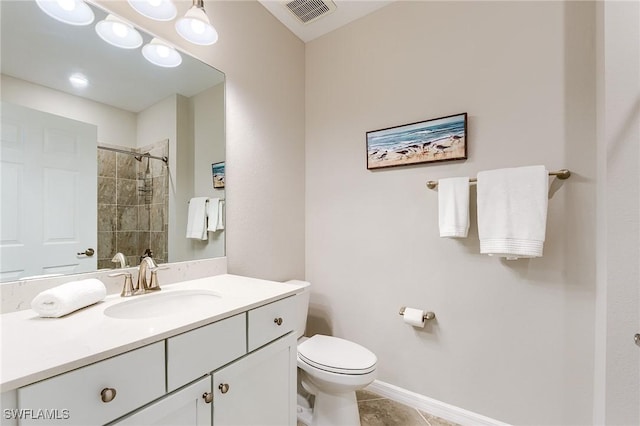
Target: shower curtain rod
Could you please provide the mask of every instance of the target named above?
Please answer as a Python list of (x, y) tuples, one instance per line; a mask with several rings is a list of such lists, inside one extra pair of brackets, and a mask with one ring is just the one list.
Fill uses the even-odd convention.
[(131, 155), (135, 157), (137, 161), (141, 161), (143, 157), (148, 158), (162, 160), (166, 164), (168, 164), (168, 157), (166, 156), (160, 157), (151, 155), (147, 152), (148, 153), (138, 153), (131, 151), (105, 146), (98, 145), (97, 148), (100, 149), (116, 152)]

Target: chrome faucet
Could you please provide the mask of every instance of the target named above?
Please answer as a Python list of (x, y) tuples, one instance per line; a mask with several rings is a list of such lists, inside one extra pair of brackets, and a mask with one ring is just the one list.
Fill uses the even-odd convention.
[[(137, 284), (135, 288), (137, 294), (141, 294), (146, 292), (150, 290), (150, 286), (147, 280), (147, 270), (153, 271), (157, 270), (157, 265), (151, 256), (146, 255), (142, 257), (139, 267), (139, 270)], [(151, 279), (152, 283), (155, 280)], [(151, 277), (153, 278), (153, 272)]]
[[(114, 277), (124, 275), (125, 279), (123, 289), (121, 293), (121, 297), (128, 297), (161, 290), (158, 280), (157, 271), (161, 269), (169, 269), (165, 266), (159, 267), (151, 256), (142, 256), (139, 267), (138, 278), (135, 286), (132, 281), (132, 272), (124, 271), (108, 275)], [(147, 271), (150, 271), (151, 275), (150, 280), (147, 282)]]
[(112, 262), (117, 264), (119, 263), (119, 268), (124, 268), (128, 267), (124, 254), (120, 252), (117, 252), (112, 259)]

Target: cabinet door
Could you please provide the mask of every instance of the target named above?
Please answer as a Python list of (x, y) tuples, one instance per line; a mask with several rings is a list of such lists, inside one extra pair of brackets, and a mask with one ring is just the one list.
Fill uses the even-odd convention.
[(291, 333), (233, 363), (213, 373), (213, 389), (214, 397), (213, 426), (279, 426), (296, 426), (296, 367), (297, 343), (295, 334)]
[(149, 426), (211, 426), (212, 411), (210, 397), (208, 403), (206, 398), (211, 392), (211, 376), (206, 376), (200, 380), (157, 401), (127, 417), (113, 423), (112, 426), (138, 426), (142, 425)]

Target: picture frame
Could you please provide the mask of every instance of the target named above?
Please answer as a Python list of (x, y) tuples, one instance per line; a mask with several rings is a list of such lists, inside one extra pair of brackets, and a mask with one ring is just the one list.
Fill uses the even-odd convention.
[(225, 188), (225, 162), (212, 163), (212, 169), (213, 189), (221, 189)]
[(452, 115), (366, 132), (367, 169), (371, 170), (382, 168), (467, 159), (467, 112)]

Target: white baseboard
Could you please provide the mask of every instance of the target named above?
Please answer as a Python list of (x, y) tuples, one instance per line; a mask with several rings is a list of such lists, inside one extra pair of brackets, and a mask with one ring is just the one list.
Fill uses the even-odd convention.
[(508, 424), (479, 414), (468, 411), (434, 399), (421, 395), (382, 381), (376, 380), (365, 389), (384, 397), (411, 407), (428, 413), (446, 420), (464, 426), (508, 426)]

